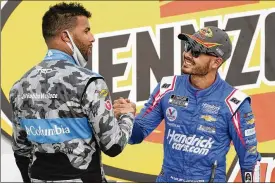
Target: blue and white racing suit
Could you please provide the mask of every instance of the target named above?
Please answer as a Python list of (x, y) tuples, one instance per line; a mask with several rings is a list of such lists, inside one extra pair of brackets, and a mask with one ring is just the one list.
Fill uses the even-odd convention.
[(251, 99), (247, 95), (231, 86), (217, 75), (215, 82), (208, 88), (201, 90), (197, 89), (190, 84), (189, 75), (164, 77), (155, 89), (139, 115), (135, 119), (132, 135), (130, 140), (130, 144), (136, 144), (142, 142), (160, 123), (163, 119), (165, 120), (164, 155), (162, 170), (157, 179), (157, 182), (207, 182), (211, 181), (218, 182), (226, 182), (226, 155), (229, 151), (231, 140), (232, 140), (239, 159), (243, 181), (249, 180), (249, 176), (254, 181), (259, 181), (259, 175), (260, 171), (259, 164), (261, 157), (257, 150), (257, 143), (254, 118), (250, 104)]

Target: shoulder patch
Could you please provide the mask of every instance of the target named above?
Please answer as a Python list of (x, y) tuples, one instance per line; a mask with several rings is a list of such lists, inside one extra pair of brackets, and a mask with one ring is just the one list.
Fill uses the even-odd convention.
[(250, 97), (241, 91), (234, 89), (227, 97), (225, 100), (225, 102), (227, 105), (229, 109), (232, 116), (232, 120), (237, 133), (243, 145), (245, 145), (242, 133), (240, 129), (240, 117), (239, 113), (236, 113), (236, 112), (245, 99), (247, 99), (248, 98), (250, 102)]
[(166, 94), (167, 92), (172, 91), (174, 90), (176, 81), (176, 76), (170, 76), (166, 77), (163, 77), (160, 84), (160, 91), (159, 95), (162, 96)]
[(225, 100), (226, 103), (232, 115), (235, 114), (235, 113), (239, 107), (243, 102), (245, 99), (249, 98), (250, 101), (250, 97), (241, 91), (236, 89), (234, 89), (228, 96)]
[(160, 84), (158, 92), (155, 95), (152, 103), (152, 107), (148, 108), (146, 112), (144, 113), (143, 117), (151, 111), (152, 111), (153, 108), (159, 103), (162, 98), (166, 93), (174, 90), (177, 77), (178, 76), (171, 76), (167, 77), (163, 77), (160, 83), (158, 84)]

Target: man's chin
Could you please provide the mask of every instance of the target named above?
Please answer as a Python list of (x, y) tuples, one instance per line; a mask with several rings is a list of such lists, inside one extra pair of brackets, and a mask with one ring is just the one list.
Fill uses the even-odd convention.
[(182, 68), (182, 73), (185, 74), (191, 74), (192, 72), (192, 71), (186, 68)]

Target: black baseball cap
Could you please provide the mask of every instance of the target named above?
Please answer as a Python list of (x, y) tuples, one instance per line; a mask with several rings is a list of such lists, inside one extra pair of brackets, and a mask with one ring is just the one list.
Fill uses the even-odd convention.
[(209, 26), (207, 27), (201, 28), (201, 29), (192, 35), (184, 33), (179, 34), (178, 37), (181, 41), (182, 40), (189, 42), (191, 45), (198, 44), (202, 47), (209, 52), (213, 53), (219, 57), (220, 57), (225, 61), (231, 56), (232, 50), (232, 44), (230, 39), (228, 35), (225, 31), (213, 26)]

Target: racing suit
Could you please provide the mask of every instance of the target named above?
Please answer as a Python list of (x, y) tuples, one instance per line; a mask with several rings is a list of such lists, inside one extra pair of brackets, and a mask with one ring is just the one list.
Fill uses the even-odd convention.
[(107, 86), (102, 76), (82, 67), (76, 65), (72, 57), (58, 50), (50, 49), (43, 61), (28, 71), (20, 80), (15, 83), (10, 92), (10, 100), (13, 112), (13, 149), (17, 165), (21, 173), (24, 182), (44, 182), (48, 181), (69, 182), (102, 182), (106, 181), (101, 160), (101, 150), (109, 156), (113, 157), (121, 153), (128, 141), (132, 131), (134, 114), (130, 113), (123, 115), (117, 121), (114, 115), (111, 99)]
[(162, 166), (162, 170), (157, 179), (157, 182), (207, 182), (211, 181), (218, 182), (226, 182), (226, 155), (229, 150), (231, 141), (232, 140), (239, 159), (243, 181), (245, 181), (244, 176), (248, 173), (254, 181), (259, 181), (259, 167), (260, 155), (257, 151), (257, 142), (255, 130), (254, 116), (251, 109), (249, 97), (240, 91), (235, 89), (217, 75), (215, 82), (209, 87), (202, 90), (197, 89), (191, 85), (188, 75), (164, 77), (153, 92), (144, 107), (135, 119), (133, 131), (130, 140), (130, 144), (136, 144), (142, 142), (159, 124), (164, 118), (165, 122), (165, 129), (163, 146), (164, 152), (164, 157)]

